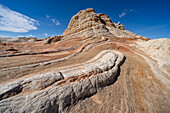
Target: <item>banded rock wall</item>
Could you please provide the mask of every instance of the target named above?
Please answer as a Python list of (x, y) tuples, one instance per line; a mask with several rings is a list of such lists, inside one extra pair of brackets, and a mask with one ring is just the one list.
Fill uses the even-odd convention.
[[(72, 17), (69, 24), (67, 28), (64, 32), (63, 34), (64, 38), (79, 37), (87, 38), (95, 36), (101, 36), (118, 37), (126, 37), (133, 38), (135, 37), (137, 38), (141, 37), (139, 38), (143, 37), (130, 32), (123, 30), (125, 29), (124, 25), (120, 24), (120, 22), (118, 22), (118, 24), (115, 23), (110, 20), (109, 16), (106, 16), (108, 15), (102, 13), (98, 14), (95, 13), (94, 9), (90, 8), (87, 9), (83, 10), (82, 10)], [(146, 39), (145, 37), (142, 38)]]

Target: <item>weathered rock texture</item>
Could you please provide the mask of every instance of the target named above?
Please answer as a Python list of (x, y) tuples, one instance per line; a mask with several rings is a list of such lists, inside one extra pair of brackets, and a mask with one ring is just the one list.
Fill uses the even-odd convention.
[[(34, 76), (22, 79), (12, 82), (0, 85), (0, 112), (62, 112), (65, 108), (81, 99), (92, 95), (96, 93), (98, 89), (114, 82), (117, 76), (119, 70), (119, 66), (123, 63), (124, 57), (122, 53), (114, 51), (103, 51), (93, 59), (79, 66), (65, 67), (59, 72), (55, 71)], [(20, 96), (16, 96), (18, 95), (23, 92)], [(49, 87), (53, 84), (53, 87)], [(27, 91), (29, 93), (23, 93)]]
[[(125, 29), (124, 25), (119, 22), (117, 24), (111, 21), (109, 17), (105, 14), (96, 14), (94, 10), (95, 9), (89, 8), (88, 9), (82, 10), (72, 17), (72, 18), (67, 28), (64, 32), (63, 35), (65, 38), (68, 37), (75, 37), (81, 36), (79, 37), (87, 38), (95, 36), (104, 36), (121, 37), (138, 38), (139, 38), (139, 36), (135, 34), (124, 30)], [(147, 38), (140, 36), (141, 37), (140, 38), (147, 39)]]
[[(165, 82), (170, 89), (170, 86), (168, 85), (170, 82), (170, 39), (164, 38), (160, 39), (150, 40), (146, 42), (138, 42), (139, 45), (137, 47), (148, 54), (148, 56), (152, 57), (153, 59), (157, 61), (156, 66), (157, 64), (162, 71), (164, 73), (160, 75), (162, 76), (157, 76), (161, 79), (160, 80), (166, 81), (164, 82), (164, 84)], [(159, 69), (153, 69), (156, 71)]]
[(32, 37), (32, 38), (19, 37), (17, 38), (1, 38), (0, 36), (0, 42), (33, 42), (41, 40), (40, 39)]
[(45, 40), (45, 44), (51, 44), (53, 42), (58, 42), (59, 41), (64, 37), (60, 36), (54, 36), (50, 37), (47, 37)]
[(72, 18), (66, 30), (64, 31), (63, 36), (53, 38), (51, 37), (34, 42), (27, 41), (25, 42), (0, 42), (0, 112), (11, 113), (43, 113), (59, 113), (63, 112), (80, 113), (106, 113), (170, 113), (170, 103), (169, 99), (170, 95), (169, 59), (170, 43), (169, 39), (148, 40), (150, 39), (135, 34), (124, 29), (126, 28), (119, 21), (117, 24), (112, 22), (106, 14), (96, 14), (92, 8), (81, 11)]

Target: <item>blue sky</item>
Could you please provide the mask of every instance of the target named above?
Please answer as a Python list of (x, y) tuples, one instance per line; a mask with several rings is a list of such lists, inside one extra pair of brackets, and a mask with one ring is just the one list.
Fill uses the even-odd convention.
[(29, 37), (34, 36), (39, 38), (43, 38), (49, 36), (58, 35), (62, 35), (68, 24), (72, 16), (81, 10), (88, 8), (93, 8), (98, 13), (105, 13), (110, 17), (112, 21), (116, 23), (120, 21), (125, 27), (125, 29), (131, 31), (135, 33), (152, 39), (161, 38), (170, 38), (170, 0), (0, 0), (0, 37), (13, 37), (24, 36)]

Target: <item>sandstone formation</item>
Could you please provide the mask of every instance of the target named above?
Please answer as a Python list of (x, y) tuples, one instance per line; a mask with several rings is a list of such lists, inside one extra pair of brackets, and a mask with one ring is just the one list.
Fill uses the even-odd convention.
[(18, 42), (19, 41), (18, 38), (0, 38), (0, 42)]
[[(73, 104), (82, 98), (95, 94), (99, 88), (103, 87), (109, 84), (113, 83), (117, 76), (116, 76), (119, 70), (119, 66), (123, 63), (124, 55), (121, 53), (114, 51), (102, 51), (99, 55), (87, 62), (78, 66), (64, 67), (59, 71), (61, 72), (55, 71), (51, 72), (33, 76), (33, 77), (24, 78), (16, 81), (0, 85), (0, 112), (62, 112), (68, 105)], [(23, 92), (28, 92), (22, 96), (16, 97), (12, 97)], [(43, 91), (33, 92), (37, 90)], [(49, 88), (53, 84), (55, 85)], [(45, 90), (42, 89), (48, 88)], [(31, 91), (32, 93), (28, 93)]]
[(13, 39), (8, 40), (4, 39), (0, 40), (0, 113), (15, 113), (19, 112), (26, 113), (75, 113), (106, 113), (170, 113), (170, 104), (169, 100), (170, 94), (170, 66), (170, 39), (163, 39), (151, 40), (131, 32), (125, 29), (124, 25), (119, 22), (117, 24), (111, 21), (108, 15), (95, 13), (94, 9), (89, 8), (79, 12), (74, 16), (72, 18), (67, 28), (64, 32), (62, 36), (49, 37), (44, 39), (31, 41), (24, 39), (19, 42)]
[(13, 38), (1, 38), (0, 36), (0, 42), (33, 42), (41, 40), (37, 38), (36, 37), (28, 38), (23, 37)]
[(158, 59), (162, 59), (166, 60), (166, 59), (170, 60), (170, 39), (164, 38), (160, 39), (158, 39), (150, 40), (146, 42), (138, 42), (139, 46), (140, 44), (139, 48), (147, 53), (153, 57), (157, 58)]
[(60, 36), (54, 36), (50, 37), (47, 37), (45, 40), (45, 44), (51, 44), (53, 42), (58, 42), (59, 41), (64, 37)]
[[(95, 9), (89, 8), (88, 9), (82, 10), (72, 17), (69, 24), (67, 28), (64, 32), (63, 35), (65, 38), (68, 37), (80, 37), (87, 38), (95, 36), (104, 36), (121, 37), (138, 38), (136, 34), (125, 31), (123, 30), (125, 29), (124, 25), (119, 22), (117, 24), (111, 21), (109, 17), (105, 14), (96, 14), (94, 10)], [(142, 37), (145, 39), (148, 39), (144, 37)]]
[[(136, 46), (140, 49), (148, 54), (148, 56), (152, 57), (153, 59), (157, 61), (157, 64), (159, 67), (164, 73), (165, 74), (161, 75), (160, 81), (162, 79), (164, 79), (165, 82), (166, 80), (168, 85), (170, 82), (169, 78), (170, 72), (170, 39), (164, 38), (161, 39), (150, 40), (146, 42), (138, 42), (139, 46)], [(163, 76), (165, 75), (167, 74), (167, 76)]]

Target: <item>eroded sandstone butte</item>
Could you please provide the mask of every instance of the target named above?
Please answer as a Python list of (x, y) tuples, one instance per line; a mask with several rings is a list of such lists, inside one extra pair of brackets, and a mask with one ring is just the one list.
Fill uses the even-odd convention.
[(63, 36), (68, 37), (78, 37), (78, 36), (83, 38), (87, 38), (97, 36), (104, 36), (117, 37), (121, 37), (138, 38), (142, 38), (148, 40), (147, 38), (137, 35), (129, 31), (125, 30), (125, 29), (124, 25), (119, 22), (117, 24), (111, 21), (109, 17), (105, 14), (101, 13), (99, 14), (95, 13), (94, 9), (90, 8), (83, 10), (79, 12), (75, 15), (72, 18), (66, 30), (64, 31)]
[(16, 42), (10, 40), (2, 39), (6, 41), (0, 43), (0, 112), (12, 113), (17, 112), (33, 113), (38, 112), (58, 113), (65, 112), (78, 113), (93, 112), (102, 113), (106, 112), (111, 113), (128, 113), (170, 113), (170, 104), (169, 100), (170, 92), (170, 73), (170, 68), (169, 64), (170, 58), (170, 39), (163, 39), (151, 40), (126, 30), (123, 24), (112, 22), (108, 16), (104, 14), (97, 14), (92, 7), (79, 12), (71, 19), (69, 24), (62, 36), (50, 37), (45, 39), (30, 41), (16, 41), (22, 39), (15, 39)]

